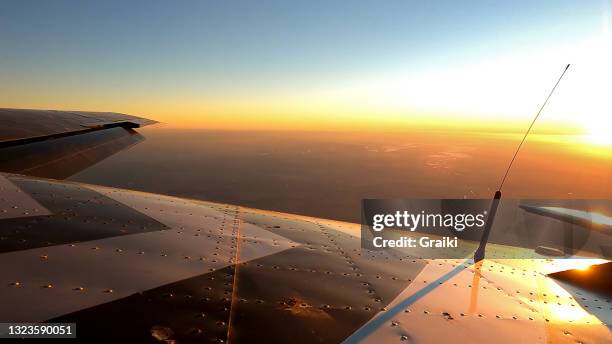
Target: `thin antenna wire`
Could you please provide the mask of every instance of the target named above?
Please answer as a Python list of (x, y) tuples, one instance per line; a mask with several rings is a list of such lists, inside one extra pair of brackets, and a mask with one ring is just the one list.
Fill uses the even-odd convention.
[(543, 104), (540, 108), (523, 137), (515, 152), (513, 157), (508, 166), (498, 189), (500, 192), (505, 182), (511, 168), (518, 154), (528, 135), (530, 131), (534, 125), (543, 109), (546, 105), (563, 77), (569, 68), (571, 64), (568, 64), (554, 86)]

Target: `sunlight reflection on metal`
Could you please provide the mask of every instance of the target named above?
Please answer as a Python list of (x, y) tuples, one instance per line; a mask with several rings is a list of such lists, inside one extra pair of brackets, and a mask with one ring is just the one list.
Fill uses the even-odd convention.
[(468, 314), (472, 315), (476, 313), (478, 301), (479, 285), (480, 280), (482, 275), (481, 274), (481, 268), (484, 261), (479, 261), (473, 266), (475, 267), (473, 276), (471, 292), (470, 297), (470, 303), (468, 311)]
[(582, 324), (603, 324), (599, 319), (582, 308), (579, 304), (567, 303), (559, 303), (554, 300), (559, 299), (571, 299), (574, 297), (569, 293), (555, 281), (549, 278), (542, 280), (541, 289), (544, 292), (540, 295), (545, 295), (540, 304), (541, 308), (541, 314), (552, 323), (566, 323), (570, 322), (577, 325)]

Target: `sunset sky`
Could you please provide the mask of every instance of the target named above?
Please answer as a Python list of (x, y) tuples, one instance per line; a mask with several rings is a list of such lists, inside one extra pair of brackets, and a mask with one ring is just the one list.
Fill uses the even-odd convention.
[(567, 63), (573, 64), (535, 130), (542, 131), (584, 131), (593, 143), (609, 143), (611, 123), (612, 37), (610, 30), (611, 1), (472, 1), (468, 2), (362, 1), (12, 1), (0, 1), (0, 107), (68, 109), (123, 112), (157, 119), (172, 127), (240, 129), (304, 129), (345, 130), (369, 128), (402, 130), (416, 126), (479, 129), (499, 131), (524, 129)]

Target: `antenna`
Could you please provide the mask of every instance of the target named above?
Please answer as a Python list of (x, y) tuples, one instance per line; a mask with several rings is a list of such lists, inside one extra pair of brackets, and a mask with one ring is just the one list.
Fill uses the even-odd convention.
[(497, 191), (495, 192), (487, 218), (479, 246), (474, 255), (474, 262), (478, 262), (484, 259), (486, 244), (487, 244), (491, 228), (493, 224), (494, 220), (501, 196), (501, 191), (515, 160), (527, 137), (535, 123), (565, 74), (571, 65), (567, 63), (567, 65), (548, 95), (545, 101), (542, 105), (525, 133), (514, 154), (507, 168)]

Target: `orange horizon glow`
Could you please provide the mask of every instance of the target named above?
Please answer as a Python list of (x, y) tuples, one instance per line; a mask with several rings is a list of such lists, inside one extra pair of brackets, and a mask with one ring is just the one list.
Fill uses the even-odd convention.
[[(181, 104), (157, 103), (153, 107), (117, 102), (118, 106), (91, 105), (87, 104), (51, 102), (3, 103), (1, 107), (9, 108), (115, 112), (133, 115), (157, 121), (161, 124), (156, 127), (179, 129), (246, 130), (287, 130), (310, 131), (374, 131), (403, 132), (417, 130), (429, 130), (451, 132), (482, 132), (515, 134), (524, 132), (529, 124), (528, 118), (523, 117), (516, 119), (505, 117), (451, 114), (445, 115), (440, 113), (387, 111), (378, 113), (372, 109), (351, 110), (338, 107), (327, 107), (305, 106), (298, 104), (281, 104), (277, 102), (276, 106), (267, 107), (257, 103), (245, 102), (239, 104), (230, 101), (219, 104)], [(533, 133), (564, 135), (587, 135), (588, 131), (579, 125), (566, 121), (544, 121), (533, 128)], [(142, 100), (142, 104), (151, 103)]]

